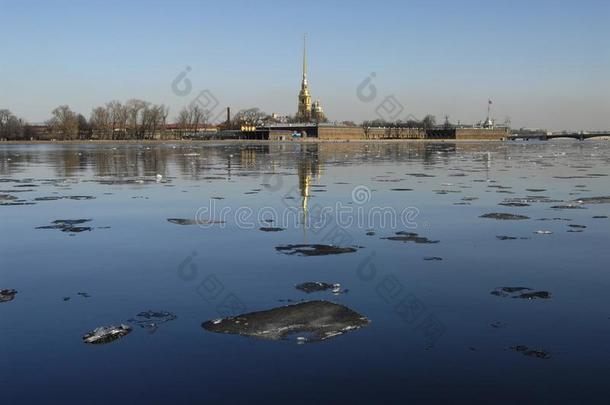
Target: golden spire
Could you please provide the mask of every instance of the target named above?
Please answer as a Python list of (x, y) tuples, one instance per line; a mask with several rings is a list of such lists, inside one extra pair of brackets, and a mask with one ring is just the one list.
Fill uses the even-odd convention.
[(305, 32), (303, 40), (303, 73), (302, 84), (303, 86), (307, 86), (307, 54), (306, 50), (307, 40), (307, 35)]
[(298, 98), (298, 107), (296, 117), (301, 122), (310, 122), (311, 118), (311, 111), (312, 107), (311, 102), (311, 96), (309, 92), (307, 80), (307, 34), (304, 34), (303, 41), (303, 65), (302, 80), (301, 89)]

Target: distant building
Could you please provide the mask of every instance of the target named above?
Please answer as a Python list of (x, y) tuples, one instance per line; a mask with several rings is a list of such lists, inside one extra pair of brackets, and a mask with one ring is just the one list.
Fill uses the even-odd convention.
[(493, 102), (490, 98), (488, 101), (488, 106), (487, 117), (485, 121), (483, 122), (482, 127), (488, 129), (494, 129), (494, 121), (495, 120), (491, 119), (491, 106), (493, 103)]
[(268, 124), (279, 123), (287, 123), (290, 121), (290, 117), (285, 115), (280, 115), (276, 113), (271, 113), (271, 114), (268, 118), (267, 122)]

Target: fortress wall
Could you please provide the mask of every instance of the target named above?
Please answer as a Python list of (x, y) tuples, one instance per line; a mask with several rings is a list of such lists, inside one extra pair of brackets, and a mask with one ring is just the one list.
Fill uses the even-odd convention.
[[(324, 125), (323, 125), (316, 128), (307, 128), (310, 137), (316, 137), (321, 140), (363, 140), (386, 139), (445, 139), (468, 140), (499, 140), (506, 139), (510, 133), (509, 128), (501, 128), (489, 129), (483, 128), (433, 129), (426, 131), (420, 129), (408, 128), (370, 128)], [(306, 129), (295, 127), (293, 129), (283, 129), (285, 128), (271, 129), (269, 132), (269, 140), (291, 140), (293, 132)]]
[(323, 126), (319, 126), (318, 129), (318, 138), (325, 140), (352, 140), (365, 139), (363, 127), (341, 127)]
[(497, 128), (493, 129), (481, 128), (461, 128), (456, 130), (455, 139), (482, 140), (502, 140), (507, 138), (510, 134), (510, 130), (507, 128)]
[(343, 127), (321, 126), (318, 129), (318, 138), (326, 140), (353, 140), (376, 139), (395, 139), (399, 138), (404, 139), (425, 139), (425, 132), (417, 129), (407, 128), (369, 128), (365, 129), (361, 127)]
[(419, 129), (409, 128), (370, 128), (366, 130), (367, 134), (367, 139), (425, 139), (426, 135), (425, 132)]

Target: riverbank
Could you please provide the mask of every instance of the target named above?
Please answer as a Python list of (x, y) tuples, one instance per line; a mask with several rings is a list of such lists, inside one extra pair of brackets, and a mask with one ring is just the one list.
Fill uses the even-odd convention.
[(329, 140), (325, 139), (309, 138), (310, 139), (278, 140), (258, 140), (236, 139), (193, 140), (186, 140), (182, 139), (170, 140), (76, 140), (54, 141), (39, 140), (27, 141), (0, 141), (0, 145), (10, 145), (14, 144), (33, 145), (44, 145), (55, 144), (60, 145), (79, 144), (91, 144), (95, 145), (100, 144), (193, 144), (234, 143), (282, 144), (309, 143), (403, 143), (465, 143), (474, 142), (497, 143), (506, 142), (505, 140), (473, 139), (379, 139), (337, 140)]

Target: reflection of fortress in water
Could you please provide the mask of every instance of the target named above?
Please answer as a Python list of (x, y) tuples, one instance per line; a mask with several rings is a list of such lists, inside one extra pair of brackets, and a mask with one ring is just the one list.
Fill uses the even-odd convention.
[(299, 155), (297, 168), (298, 174), (298, 180), (300, 193), (302, 200), (301, 207), (304, 213), (306, 214), (308, 210), (308, 202), (311, 195), (311, 188), (313, 181), (318, 180), (321, 174), (321, 168), (318, 163), (318, 154), (317, 145), (307, 145), (308, 147), (304, 148)]
[[(195, 181), (220, 182), (229, 180), (231, 174), (242, 176), (260, 176), (269, 174), (287, 178), (296, 173), (301, 196), (306, 204), (311, 195), (311, 188), (322, 173), (323, 168), (330, 168), (335, 165), (355, 166), (373, 162), (401, 162), (420, 163), (424, 166), (448, 163), (455, 153), (485, 153), (489, 151), (501, 156), (507, 152), (507, 146), (503, 144), (449, 143), (377, 143), (361, 144), (339, 143), (289, 143), (224, 145), (220, 146), (166, 145), (161, 144), (149, 147), (133, 145), (76, 146), (52, 146), (34, 149), (29, 148), (0, 150), (0, 176), (18, 176), (23, 167), (50, 167), (58, 178), (70, 177), (74, 181), (83, 176), (111, 180), (117, 184), (122, 184), (122, 179), (134, 179), (161, 174), (166, 177), (179, 176), (186, 180)], [(138, 186), (136, 182), (123, 184)]]

